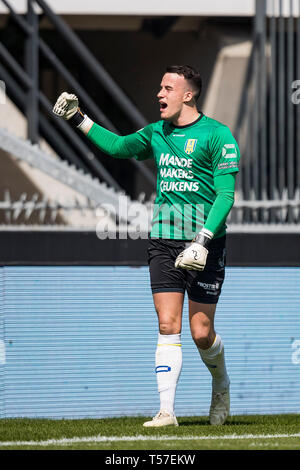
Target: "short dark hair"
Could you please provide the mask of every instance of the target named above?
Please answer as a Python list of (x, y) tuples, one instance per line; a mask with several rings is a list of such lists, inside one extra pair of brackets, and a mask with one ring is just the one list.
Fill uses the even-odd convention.
[(172, 66), (167, 66), (166, 71), (168, 73), (176, 73), (176, 74), (184, 76), (184, 78), (190, 82), (196, 93), (194, 97), (196, 101), (198, 99), (201, 93), (202, 87), (202, 80), (200, 75), (198, 71), (192, 67), (188, 65), (170, 65)]

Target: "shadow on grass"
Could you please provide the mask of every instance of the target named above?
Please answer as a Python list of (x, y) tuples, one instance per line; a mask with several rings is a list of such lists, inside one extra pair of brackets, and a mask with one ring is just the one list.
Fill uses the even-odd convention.
[[(214, 426), (210, 425), (209, 419), (205, 420), (201, 420), (185, 421), (181, 421), (179, 417), (179, 425), (182, 426), (208, 426), (211, 428), (215, 427), (219, 428), (219, 426)], [(236, 420), (232, 421), (229, 419), (221, 426), (224, 427), (233, 426), (237, 426), (246, 425), (244, 426), (259, 424), (252, 421), (248, 421), (244, 420), (242, 421)]]
[(184, 421), (180, 420), (180, 418), (179, 417), (178, 422), (180, 427), (183, 426), (210, 426), (209, 420), (202, 420)]

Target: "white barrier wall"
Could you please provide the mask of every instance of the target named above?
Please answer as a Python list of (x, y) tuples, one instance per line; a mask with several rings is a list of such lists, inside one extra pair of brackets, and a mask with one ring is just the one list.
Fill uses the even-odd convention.
[[(202, 0), (185, 0), (185, 3), (180, 0), (153, 0), (150, 2), (138, 0), (124, 1), (126, 0), (111, 0), (108, 2), (101, 2), (98, 0), (86, 0), (83, 2), (80, 0), (46, 0), (48, 4), (56, 13), (63, 14), (103, 14), (118, 15), (122, 14), (131, 15), (178, 15), (187, 16), (191, 15), (216, 16), (253, 16), (255, 7), (255, 0), (225, 0), (210, 0), (209, 2)], [(27, 0), (10, 0), (10, 3), (18, 12), (23, 13), (26, 9)], [(0, 5), (0, 14), (7, 11), (5, 7)]]

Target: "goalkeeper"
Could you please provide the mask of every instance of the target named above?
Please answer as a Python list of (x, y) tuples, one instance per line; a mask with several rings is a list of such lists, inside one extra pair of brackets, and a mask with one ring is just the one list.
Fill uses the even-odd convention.
[(155, 361), (155, 369), (160, 400), (160, 410), (152, 420), (144, 423), (146, 427), (178, 425), (174, 410), (175, 393), (182, 366), (181, 335), (182, 314), (185, 290), (189, 299), (189, 317), (191, 333), (202, 360), (212, 375), (212, 391), (209, 418), (212, 425), (223, 425), (230, 411), (230, 382), (225, 363), (224, 346), (221, 338), (214, 328), (214, 317), (225, 274), (226, 252), (225, 248), (226, 234), (226, 219), (234, 202), (235, 177), (238, 171), (238, 164), (240, 156), (238, 146), (228, 127), (198, 111), (197, 100), (201, 92), (202, 82), (199, 74), (192, 66), (167, 66), (157, 95), (161, 119), (130, 135), (119, 136), (101, 127), (79, 109), (77, 96), (63, 92), (52, 109), (55, 114), (67, 120), (81, 131), (106, 154), (116, 158), (154, 159), (157, 167), (157, 191), (151, 231), (148, 248), (148, 259), (153, 299), (158, 318), (159, 330)]

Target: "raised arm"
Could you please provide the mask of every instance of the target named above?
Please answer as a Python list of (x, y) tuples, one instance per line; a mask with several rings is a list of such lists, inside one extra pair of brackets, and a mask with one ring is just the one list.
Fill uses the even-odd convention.
[(151, 147), (152, 125), (149, 125), (137, 132), (126, 136), (120, 136), (108, 130), (97, 124), (84, 113), (80, 109), (78, 99), (75, 95), (64, 92), (59, 97), (53, 109), (53, 113), (70, 122), (71, 125), (84, 133), (88, 139), (96, 145), (100, 150), (109, 155), (116, 158), (129, 158), (133, 157), (139, 160), (143, 160), (152, 157)]

